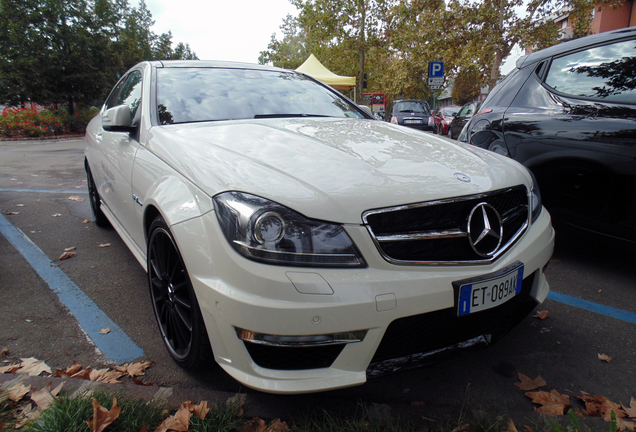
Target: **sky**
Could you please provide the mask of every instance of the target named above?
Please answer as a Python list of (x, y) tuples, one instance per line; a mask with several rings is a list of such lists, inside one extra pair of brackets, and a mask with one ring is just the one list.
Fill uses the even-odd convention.
[[(155, 22), (152, 31), (158, 35), (172, 30), (174, 48), (178, 42), (188, 43), (192, 51), (202, 60), (218, 60), (257, 63), (260, 52), (266, 50), (273, 33), (277, 33), (277, 39), (283, 38), (279, 28), (287, 14), (297, 15), (297, 9), (287, 0), (145, 0)], [(128, 4), (138, 8), (138, 1), (133, 0)]]
[[(155, 24), (152, 29), (158, 35), (172, 30), (174, 48), (178, 42), (188, 43), (191, 49), (202, 60), (218, 60), (257, 63), (260, 52), (266, 50), (273, 33), (277, 33), (277, 38), (282, 39), (280, 27), (285, 17), (289, 14), (297, 16), (297, 9), (287, 0), (146, 0), (147, 5), (152, 14)], [(513, 69), (516, 59), (523, 53), (516, 48), (501, 67), (501, 73), (505, 75)], [(131, 6), (137, 7), (139, 3), (133, 0)]]

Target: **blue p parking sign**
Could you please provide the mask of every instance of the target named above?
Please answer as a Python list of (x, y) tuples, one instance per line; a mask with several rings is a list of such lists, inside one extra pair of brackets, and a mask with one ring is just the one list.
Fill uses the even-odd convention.
[(444, 63), (442, 62), (429, 62), (429, 70), (428, 72), (429, 78), (441, 77), (445, 76), (443, 74), (443, 67)]

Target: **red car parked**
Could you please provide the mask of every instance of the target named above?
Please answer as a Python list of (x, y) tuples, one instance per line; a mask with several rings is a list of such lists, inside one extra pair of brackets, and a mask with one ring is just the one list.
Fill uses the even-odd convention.
[(442, 135), (447, 135), (449, 126), (457, 112), (463, 107), (460, 106), (447, 106), (436, 109), (434, 120), (434, 133)]

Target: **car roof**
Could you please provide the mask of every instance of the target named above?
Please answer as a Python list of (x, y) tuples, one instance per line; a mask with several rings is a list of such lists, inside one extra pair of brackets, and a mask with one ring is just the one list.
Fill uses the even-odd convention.
[(173, 68), (223, 68), (246, 69), (266, 70), (277, 71), (283, 71), (284, 69), (266, 65), (262, 65), (254, 63), (223, 61), (195, 60), (160, 60), (156, 61), (151, 61), (150, 64), (156, 67)]
[(550, 57), (571, 51), (574, 51), (584, 47), (609, 42), (615, 40), (636, 36), (636, 26), (602, 33), (580, 38), (565, 42), (540, 50), (519, 58), (516, 63), (516, 68), (522, 68)]

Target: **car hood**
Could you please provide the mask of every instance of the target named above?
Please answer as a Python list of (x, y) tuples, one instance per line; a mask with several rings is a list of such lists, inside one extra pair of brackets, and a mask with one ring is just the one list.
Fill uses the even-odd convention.
[[(362, 119), (297, 118), (249, 120), (162, 126), (151, 128), (146, 144), (147, 148), (209, 195), (213, 196), (223, 191), (234, 190), (250, 193), (278, 202), (312, 218), (343, 223), (362, 223), (361, 215), (366, 210), (478, 193), (529, 182), (529, 176), (524, 168), (506, 158), (429, 134), (382, 122)], [(470, 177), (470, 183), (458, 180), (457, 172)]]

